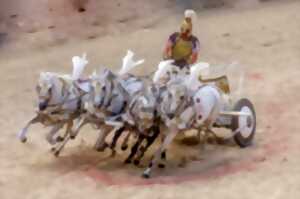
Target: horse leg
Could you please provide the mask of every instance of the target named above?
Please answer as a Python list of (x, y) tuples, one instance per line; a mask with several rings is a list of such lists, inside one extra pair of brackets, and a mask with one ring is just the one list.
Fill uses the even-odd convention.
[(105, 141), (105, 139), (110, 132), (111, 131), (111, 127), (106, 127), (108, 126), (104, 127), (103, 131), (100, 131), (100, 134), (97, 140), (95, 145), (95, 149), (100, 152), (104, 151), (105, 149), (108, 145)]
[(206, 120), (207, 125), (205, 126), (207, 126), (206, 130), (208, 134), (212, 135), (214, 139), (215, 144), (219, 144), (223, 143), (223, 139), (222, 138), (217, 136), (213, 130), (212, 132), (213, 125), (215, 121), (216, 121), (220, 111), (220, 104), (218, 103), (220, 100), (216, 95), (215, 98), (215, 102), (213, 107), (209, 115), (211, 116)]
[(54, 153), (55, 157), (58, 157), (61, 151), (69, 140), (70, 139), (70, 135), (68, 133), (68, 135), (61, 144), (62, 145), (58, 146), (58, 148), (54, 150)]
[(88, 120), (85, 118), (82, 118), (78, 120), (80, 121), (75, 125), (75, 128), (71, 129), (70, 133), (70, 137), (71, 139), (75, 139), (78, 134), (80, 130), (84, 125), (88, 123)]
[(116, 152), (115, 147), (119, 138), (124, 130), (125, 130), (125, 127), (124, 126), (116, 130), (115, 134), (114, 135), (113, 139), (110, 145), (110, 149), (112, 150), (112, 156), (114, 156)]
[(166, 150), (173, 140), (177, 134), (178, 133), (178, 129), (174, 129), (173, 131), (169, 131), (171, 132), (167, 135), (159, 149), (158, 149), (154, 155), (153, 159), (150, 162), (147, 168), (143, 173), (142, 176), (145, 178), (149, 178), (153, 167), (155, 167), (159, 159), (162, 155), (161, 154)]
[(138, 148), (142, 142), (145, 138), (145, 136), (141, 134), (138, 136), (138, 138), (136, 142), (132, 148), (131, 147), (131, 152), (130, 154), (125, 161), (125, 163), (131, 163), (132, 158), (133, 158), (136, 153), (138, 149)]
[(161, 161), (163, 161), (159, 163), (158, 166), (160, 168), (165, 168), (166, 158), (166, 150), (164, 150), (161, 154)]
[(146, 138), (146, 146), (141, 146), (138, 154), (136, 159), (134, 160), (134, 164), (137, 165), (139, 165), (140, 161), (143, 157), (145, 153), (148, 149), (153, 143), (158, 136), (160, 132), (159, 127), (155, 126), (156, 127), (153, 127), (154, 134), (153, 135)]
[[(160, 161), (162, 161), (158, 163), (158, 167), (161, 168), (165, 168), (166, 158), (166, 150), (165, 150), (163, 151), (162, 152), (160, 157)], [(161, 138), (161, 142), (163, 143), (165, 138), (164, 134)]]
[(37, 115), (34, 117), (28, 122), (27, 123), (24, 128), (22, 128), (20, 132), (19, 132), (17, 136), (21, 142), (25, 143), (27, 140), (27, 135), (26, 137), (29, 127), (33, 124), (41, 121), (41, 119), (39, 115)]
[(52, 145), (56, 144), (56, 139), (54, 139), (55, 134), (63, 127), (64, 123), (60, 123), (55, 125), (54, 126), (46, 136), (46, 139), (48, 142), (49, 143)]
[(71, 133), (71, 129), (73, 125), (73, 120), (72, 120), (67, 123), (67, 127), (65, 135), (62, 143), (54, 150), (54, 154), (56, 157), (59, 156), (60, 153), (65, 146), (66, 144), (69, 140), (71, 136), (70, 131)]
[(128, 143), (130, 136), (132, 132), (128, 131), (127, 135), (126, 136), (123, 141), (122, 146), (121, 144), (121, 148), (124, 152), (128, 147)]
[(70, 139), (70, 135), (68, 134), (66, 138), (60, 143), (61, 144), (56, 146), (58, 147), (54, 147), (50, 150), (52, 150), (55, 157), (58, 157), (61, 151), (69, 140)]
[(68, 122), (67, 125), (67, 129), (64, 134), (63, 136), (58, 135), (56, 138), (56, 142), (61, 142), (65, 140), (65, 139), (68, 135), (69, 134), (71, 133), (70, 126), (71, 125), (72, 127), (73, 123), (72, 121), (70, 125), (70, 122)]

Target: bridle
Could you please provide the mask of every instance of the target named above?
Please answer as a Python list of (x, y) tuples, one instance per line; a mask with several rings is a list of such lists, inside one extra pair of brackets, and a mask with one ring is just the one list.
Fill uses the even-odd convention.
[[(48, 102), (47, 107), (57, 107), (62, 108), (62, 105), (68, 103), (79, 100), (79, 102), (81, 98), (87, 94), (89, 93), (87, 92), (80, 92), (80, 95), (76, 97), (69, 99), (68, 98), (70, 95), (70, 91), (68, 90), (65, 92), (67, 92), (63, 97), (62, 101), (58, 103), (53, 103), (49, 104)], [(49, 97), (45, 101), (49, 102), (50, 98), (51, 100), (52, 94), (52, 87), (51, 87), (48, 92), (49, 92)], [(62, 94), (64, 89), (65, 90), (65, 84), (62, 80), (63, 85), (62, 90)], [(77, 85), (73, 83), (76, 87), (79, 91), (80, 89)], [(42, 98), (44, 97), (40, 97), (38, 98)]]

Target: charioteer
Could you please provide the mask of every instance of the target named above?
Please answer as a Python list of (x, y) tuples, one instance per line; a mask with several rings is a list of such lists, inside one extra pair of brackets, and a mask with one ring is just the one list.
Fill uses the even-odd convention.
[(198, 58), (200, 49), (200, 44), (198, 38), (192, 34), (192, 18), (195, 14), (196, 13), (192, 10), (186, 10), (184, 14), (185, 17), (180, 27), (180, 32), (176, 32), (170, 35), (168, 39), (165, 47), (163, 53), (163, 59), (166, 60), (170, 59), (175, 60), (173, 64), (177, 66), (181, 69), (185, 68), (185, 67), (189, 68), (190, 65), (195, 64)]

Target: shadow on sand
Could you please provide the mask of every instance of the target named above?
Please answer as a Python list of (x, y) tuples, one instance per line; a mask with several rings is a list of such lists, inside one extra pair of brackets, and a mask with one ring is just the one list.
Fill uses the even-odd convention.
[[(241, 163), (246, 159), (241, 157), (236, 151), (239, 148), (233, 147), (230, 142), (229, 144), (218, 146), (209, 144), (209, 148), (202, 151), (199, 149), (199, 145), (180, 147), (181, 146), (173, 146), (168, 152), (167, 168), (161, 169), (157, 168), (150, 179), (146, 180), (141, 177), (141, 175), (151, 157), (148, 155), (142, 162), (142, 166), (137, 167), (132, 164), (124, 164), (124, 161), (129, 151), (124, 152), (118, 151), (118, 154), (114, 157), (110, 157), (110, 152), (108, 149), (104, 152), (97, 152), (86, 146), (68, 148), (62, 153), (60, 157), (56, 158), (49, 153), (46, 161), (37, 163), (34, 167), (43, 173), (50, 170), (60, 177), (72, 173), (81, 176), (87, 176), (89, 177), (98, 183), (106, 185), (137, 185), (160, 184), (171, 184), (189, 181), (214, 179), (242, 169), (248, 166)], [(185, 151), (185, 164), (180, 166), (182, 159), (178, 153), (181, 147)], [(224, 150), (226, 148), (229, 150)]]

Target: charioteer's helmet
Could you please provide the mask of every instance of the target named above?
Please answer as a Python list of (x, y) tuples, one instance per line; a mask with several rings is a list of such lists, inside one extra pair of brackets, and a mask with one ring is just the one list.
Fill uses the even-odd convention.
[(182, 23), (180, 29), (180, 33), (185, 36), (189, 36), (187, 37), (191, 36), (192, 30), (192, 23), (187, 21), (186, 18)]
[(184, 14), (184, 19), (182, 23), (181, 24), (180, 28), (180, 32), (183, 36), (187, 36), (187, 37), (191, 36), (192, 32), (192, 18), (196, 15), (194, 11), (192, 10), (186, 10)]

